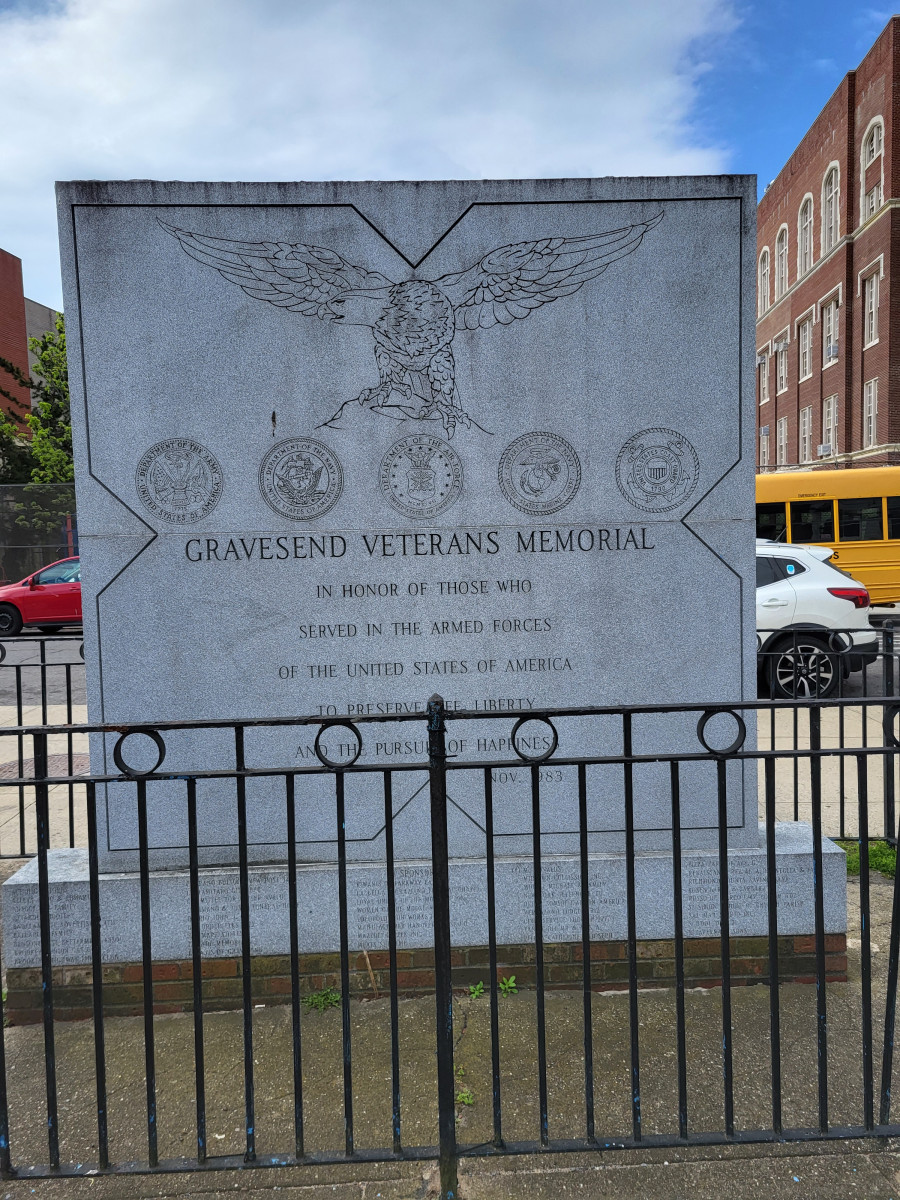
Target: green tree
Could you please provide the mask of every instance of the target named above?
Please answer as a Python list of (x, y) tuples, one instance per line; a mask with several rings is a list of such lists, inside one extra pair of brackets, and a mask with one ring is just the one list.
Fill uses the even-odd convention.
[[(26, 439), (14, 416), (5, 418), (0, 430), (0, 451), (4, 474), (25, 473), (24, 479), (3, 478), (3, 482), (24, 482), (16, 524), (30, 529), (42, 538), (56, 538), (67, 515), (74, 509), (72, 440), (64, 317), (59, 314), (54, 331), (28, 341), (35, 358), (33, 376), (28, 376), (12, 363), (0, 357), (0, 368), (19, 384), (31, 390), (33, 407), (23, 420), (32, 433), (30, 441)], [(21, 402), (7, 389), (0, 387), (0, 393), (22, 409)]]
[[(31, 443), (26, 434), (26, 406), (15, 394), (0, 386), (0, 395), (9, 400), (12, 406), (11, 412), (0, 408), (0, 484), (26, 484), (31, 479), (32, 461)], [(0, 356), (0, 369), (17, 378), (22, 373), (10, 362)]]

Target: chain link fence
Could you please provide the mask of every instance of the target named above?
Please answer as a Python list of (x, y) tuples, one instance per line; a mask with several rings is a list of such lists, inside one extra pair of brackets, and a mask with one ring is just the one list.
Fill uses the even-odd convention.
[(74, 483), (49, 484), (28, 484), (0, 485), (0, 584), (16, 582), (41, 567), (61, 558), (79, 553)]

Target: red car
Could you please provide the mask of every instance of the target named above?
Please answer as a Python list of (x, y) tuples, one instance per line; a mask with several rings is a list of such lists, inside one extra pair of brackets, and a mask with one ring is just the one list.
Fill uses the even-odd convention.
[(82, 622), (80, 571), (80, 557), (70, 557), (56, 562), (15, 584), (0, 586), (0, 637), (11, 637), (17, 635), (24, 625), (36, 626), (46, 633), (55, 633), (64, 625)]

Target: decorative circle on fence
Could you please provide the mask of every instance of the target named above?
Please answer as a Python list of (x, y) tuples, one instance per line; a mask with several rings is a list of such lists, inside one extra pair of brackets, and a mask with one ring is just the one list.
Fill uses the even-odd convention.
[[(526, 763), (537, 764), (549, 760), (558, 748), (558, 733), (553, 723), (549, 718), (535, 715), (525, 715), (517, 721), (512, 731), (511, 738), (512, 746), (520, 760)], [(549, 726), (552, 733), (552, 741), (550, 747), (545, 753), (538, 755), (529, 755), (520, 750), (516, 740), (518, 732), (522, 726), (530, 722), (538, 722)]]
[(5, 645), (0, 641), (0, 664), (4, 661), (7, 653)]
[(82, 641), (79, 648), (79, 653), (82, 660), (84, 661), (85, 656), (84, 655), (84, 644)]
[[(703, 746), (709, 753), (718, 757), (724, 757), (738, 752), (742, 747), (746, 739), (747, 732), (746, 725), (742, 717), (732, 709), (710, 709), (704, 711), (697, 725), (697, 736)], [(737, 724), (738, 734), (731, 744), (724, 748), (716, 748), (707, 741), (705, 735), (708, 723), (715, 717), (725, 715), (732, 717)]]
[(895, 721), (900, 711), (900, 705), (894, 704), (885, 706), (882, 723), (883, 725), (883, 731), (886, 743), (894, 747), (900, 747), (900, 742), (894, 732)]
[(843, 655), (848, 653), (851, 648), (851, 644), (847, 644), (842, 634), (836, 631), (831, 631), (828, 640), (829, 648), (834, 654)]
[[(314, 747), (315, 754), (321, 763), (328, 768), (334, 770), (346, 768), (353, 765), (358, 759), (362, 751), (363, 744), (361, 734), (355, 725), (348, 720), (335, 720), (324, 723), (320, 728), (315, 738)], [(342, 728), (350, 730), (356, 739), (356, 751), (351, 758), (343, 762), (333, 761), (327, 757), (321, 748), (320, 743), (322, 737), (329, 729)]]
[[(149, 728), (139, 727), (127, 731), (120, 736), (113, 749), (113, 759), (120, 772), (130, 778), (136, 779), (148, 777), (158, 770), (165, 758), (166, 750), (165, 742), (157, 730)], [(138, 770), (128, 765), (124, 760), (122, 751), (125, 741), (135, 735), (143, 735), (150, 739), (156, 746), (158, 753), (157, 761), (152, 767), (146, 770)]]

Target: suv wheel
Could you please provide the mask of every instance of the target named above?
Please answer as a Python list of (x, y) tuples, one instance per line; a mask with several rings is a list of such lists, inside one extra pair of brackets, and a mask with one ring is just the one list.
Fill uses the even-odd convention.
[(786, 641), (776, 648), (769, 657), (768, 674), (771, 696), (776, 699), (809, 699), (824, 698), (832, 694), (837, 687), (841, 668), (836, 654), (831, 651), (824, 640), (801, 632), (796, 635), (796, 640)]
[(9, 604), (0, 605), (0, 637), (14, 637), (21, 631), (23, 624), (22, 616), (16, 607)]

